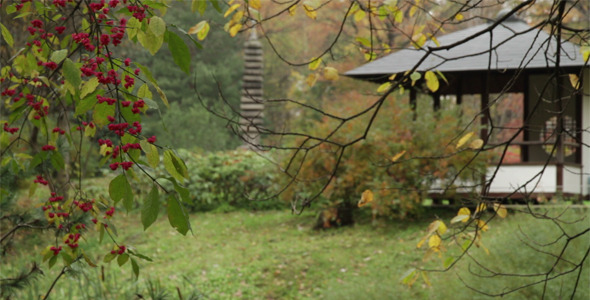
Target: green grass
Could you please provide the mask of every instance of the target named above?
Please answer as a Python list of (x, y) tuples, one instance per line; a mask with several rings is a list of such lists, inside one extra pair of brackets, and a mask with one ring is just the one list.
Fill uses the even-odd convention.
[[(189, 294), (203, 294), (211, 299), (478, 299), (486, 297), (465, 287), (459, 278), (476, 288), (489, 292), (500, 292), (504, 289), (528, 283), (537, 278), (511, 277), (480, 278), (469, 274), (469, 270), (482, 273), (468, 258), (460, 262), (455, 269), (444, 273), (429, 273), (432, 286), (428, 286), (420, 278), (412, 288), (400, 284), (401, 277), (409, 269), (422, 265), (423, 249), (416, 249), (416, 244), (435, 214), (447, 221), (453, 216), (453, 212), (429, 209), (423, 221), (382, 221), (374, 227), (369, 220), (361, 219), (355, 226), (321, 231), (310, 230), (316, 216), (309, 212), (299, 216), (277, 211), (252, 213), (246, 212), (194, 214), (191, 218), (194, 235), (183, 236), (177, 233), (163, 216), (149, 229), (143, 233), (137, 214), (119, 215), (117, 220), (120, 239), (123, 244), (133, 246), (140, 252), (153, 258), (154, 262), (140, 262), (141, 272), (139, 281), (133, 281), (129, 263), (120, 269), (115, 262), (105, 265), (103, 282), (101, 278), (101, 268), (80, 268), (77, 274), (69, 274), (58, 282), (52, 294), (52, 299), (134, 299), (137, 293), (150, 300), (149, 290), (166, 292), (170, 299), (178, 299), (177, 287), (187, 300)], [(482, 249), (472, 249), (473, 256), (496, 270), (520, 273), (544, 271), (550, 266), (550, 257), (539, 254), (522, 243), (519, 238), (526, 239), (519, 231), (519, 226), (528, 236), (545, 243), (558, 232), (555, 226), (512, 212), (506, 220), (494, 220), (482, 240), (492, 253), (486, 255)], [(41, 247), (33, 247), (35, 254), (32, 258), (29, 251), (14, 252), (3, 258), (1, 276), (7, 277), (26, 265), (32, 259), (39, 262)], [(56, 266), (50, 271), (43, 265), (45, 275), (16, 299), (33, 299), (45, 292), (60, 269)], [(546, 299), (568, 298), (576, 276), (571, 274), (550, 282)], [(573, 243), (566, 255), (570, 260), (579, 259), (589, 247), (590, 239), (588, 234)], [(541, 294), (543, 286), (535, 286), (507, 296), (508, 299), (537, 299)], [(590, 264), (586, 262), (577, 299), (589, 299)], [(110, 248), (105, 241), (101, 246), (95, 238), (86, 241), (95, 261), (102, 259), (95, 253), (106, 254)], [(588, 219), (571, 225), (561, 224), (569, 231), (573, 232), (590, 226)], [(588, 210), (566, 212), (570, 220), (588, 215)], [(441, 260), (434, 256), (428, 266), (442, 267)], [(568, 264), (558, 264), (558, 270), (566, 270)]]

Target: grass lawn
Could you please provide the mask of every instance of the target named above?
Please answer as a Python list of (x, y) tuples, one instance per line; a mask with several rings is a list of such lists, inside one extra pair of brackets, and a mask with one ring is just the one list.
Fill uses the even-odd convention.
[[(355, 226), (321, 231), (310, 230), (316, 216), (309, 212), (297, 216), (278, 211), (260, 212), (207, 213), (192, 215), (191, 219), (194, 235), (181, 236), (171, 227), (164, 215), (144, 233), (137, 213), (120, 214), (115, 221), (118, 225), (119, 237), (123, 244), (133, 246), (140, 252), (153, 258), (154, 262), (140, 261), (141, 271), (139, 281), (133, 281), (129, 262), (120, 269), (114, 260), (101, 271), (102, 261), (97, 268), (76, 268), (80, 272), (68, 274), (57, 283), (50, 299), (141, 299), (138, 295), (150, 300), (156, 293), (167, 294), (170, 299), (179, 299), (179, 290), (185, 300), (200, 295), (204, 299), (485, 299), (485, 297), (465, 287), (460, 278), (477, 288), (493, 292), (543, 279), (538, 277), (496, 277), (480, 278), (470, 274), (469, 270), (486, 275), (467, 259), (458, 264), (457, 268), (445, 273), (429, 273), (430, 287), (420, 278), (411, 289), (399, 282), (408, 269), (422, 265), (423, 249), (416, 249), (416, 244), (435, 215), (447, 221), (454, 215), (454, 211), (430, 209), (423, 221), (382, 221), (375, 227), (368, 219), (361, 219)], [(527, 238), (519, 232), (519, 226), (527, 236), (547, 244), (555, 235), (557, 227), (517, 214), (510, 214), (508, 218), (490, 223), (490, 230), (484, 234), (484, 243), (490, 250), (489, 256), (481, 249), (473, 249), (473, 255), (495, 270), (519, 273), (526, 273), (543, 271), (551, 266), (550, 256), (535, 252), (519, 240)], [(3, 258), (1, 274), (3, 278), (29, 265), (32, 258), (38, 262), (43, 244), (33, 247), (37, 256), (30, 257), (30, 251), (14, 252)], [(45, 292), (59, 271), (59, 263), (50, 271), (43, 265), (45, 275), (24, 291), (18, 299), (36, 299)], [(546, 299), (569, 298), (577, 273), (573, 272), (548, 284)], [(566, 253), (567, 258), (573, 260), (583, 257), (590, 244), (590, 237), (588, 233), (583, 239), (578, 239)], [(590, 264), (586, 261), (576, 299), (589, 299)], [(543, 287), (538, 285), (506, 296), (509, 299), (538, 299)], [(570, 232), (590, 227), (590, 220), (586, 219), (575, 224), (560, 224)], [(97, 249), (91, 253), (106, 253), (110, 248), (91, 239), (84, 242)], [(571, 220), (586, 216), (588, 209), (566, 212)], [(434, 255), (430, 266), (442, 267), (442, 261)], [(557, 271), (567, 270), (568, 264), (558, 264)], [(98, 255), (93, 260), (102, 260)], [(559, 248), (543, 249), (553, 251)], [(556, 246), (562, 245), (562, 239)]]

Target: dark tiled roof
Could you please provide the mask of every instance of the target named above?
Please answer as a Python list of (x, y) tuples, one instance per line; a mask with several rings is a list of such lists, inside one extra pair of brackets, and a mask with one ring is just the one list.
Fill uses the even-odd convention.
[[(490, 44), (490, 36), (492, 36), (493, 47), (497, 47), (492, 53), (490, 69), (495, 70), (504, 70), (550, 68), (555, 65), (556, 51), (556, 40), (541, 30), (533, 29), (522, 21), (510, 19), (494, 28), (492, 35), (485, 33), (463, 44), (447, 50), (437, 51), (433, 53), (418, 67), (417, 71), (436, 70), (446, 72), (483, 71), (488, 69), (488, 64)], [(345, 73), (348, 76), (360, 78), (377, 78), (391, 74), (404, 72), (413, 68), (416, 63), (425, 55), (426, 50), (404, 49), (368, 63)], [(560, 65), (564, 67), (584, 67), (584, 62), (579, 47), (569, 42), (562, 42), (562, 50)], [(449, 45), (461, 40), (487, 28), (491, 23), (471, 27), (442, 36), (438, 39), (441, 46)], [(426, 46), (437, 47), (434, 43), (430, 41)]]

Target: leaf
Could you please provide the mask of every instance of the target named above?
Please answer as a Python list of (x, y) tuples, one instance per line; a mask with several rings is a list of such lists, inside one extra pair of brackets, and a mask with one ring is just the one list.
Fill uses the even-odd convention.
[(477, 206), (475, 213), (476, 214), (480, 212), (486, 211), (487, 207), (486, 203), (482, 202)]
[(424, 281), (428, 286), (431, 286), (431, 283), (427, 276), (427, 275), (426, 271), (421, 271), (421, 274)]
[(444, 268), (446, 269), (450, 267), (454, 261), (454, 258), (452, 257), (447, 257), (444, 262), (443, 265)]
[(190, 28), (189, 29), (187, 33), (190, 34), (196, 34), (203, 29), (207, 21), (203, 20)]
[(149, 30), (157, 36), (159, 37), (163, 37), (166, 31), (166, 24), (164, 20), (161, 17), (157, 16), (152, 16), (150, 19), (149, 26)]
[(478, 138), (478, 139), (473, 140), (468, 147), (475, 150), (483, 148), (484, 142), (483, 140)]
[(379, 93), (383, 93), (387, 91), (391, 88), (392, 85), (391, 82), (385, 82), (378, 87), (377, 92)]
[(250, 7), (256, 9), (256, 10), (260, 10), (261, 6), (261, 1), (259, 0), (249, 0), (248, 3)]
[(373, 202), (374, 198), (372, 191), (367, 189), (362, 193), (361, 198), (358, 203), (358, 207), (362, 207), (369, 203)]
[(447, 227), (444, 223), (444, 222), (439, 220), (439, 225), (437, 231), (440, 235), (442, 235), (447, 231)]
[(2, 35), (3, 38), (10, 47), (13, 47), (14, 43), (14, 39), (10, 32), (4, 25), (0, 23), (0, 27)]
[(310, 18), (314, 20), (317, 18), (317, 14), (316, 10), (312, 7), (306, 4), (303, 5), (303, 6), (305, 14)]
[(424, 77), (426, 81), (427, 88), (432, 92), (436, 92), (439, 88), (439, 82), (437, 77), (435, 73), (431, 71), (427, 71), (424, 76)]
[(477, 221), (477, 225), (483, 232), (484, 230), (484, 232), (488, 230), (488, 225), (483, 221), (478, 219)]
[(309, 70), (316, 70), (319, 66), (321, 64), (322, 60), (321, 58), (317, 58), (317, 59), (314, 58), (309, 64), (308, 66)]
[(137, 280), (139, 275), (139, 271), (140, 271), (139, 267), (135, 259), (131, 258), (130, 261), (131, 259), (132, 270), (135, 276), (135, 280)]
[(298, 6), (295, 4), (293, 4), (293, 6), (292, 4), (290, 8), (289, 6), (289, 14), (290, 16), (294, 16), (296, 12), (296, 10)]
[(327, 80), (333, 81), (338, 80), (339, 76), (337, 69), (336, 69), (332, 67), (325, 67), (323, 71), (323, 77)]
[(207, 2), (203, 0), (192, 0), (191, 6), (191, 10), (194, 14), (194, 12), (199, 12), (200, 15), (202, 15), (205, 13), (207, 5)]
[(580, 82), (578, 76), (575, 74), (569, 74), (569, 79), (572, 86), (576, 90), (580, 88)]
[(502, 218), (506, 218), (507, 214), (507, 210), (502, 204), (494, 203), (494, 209), (497, 215)]
[(183, 40), (176, 34), (172, 32), (168, 32), (168, 47), (172, 55), (174, 61), (180, 68), (183, 71), (188, 75), (190, 75), (191, 55), (189, 49)]
[(452, 224), (460, 222), (467, 222), (468, 219), (469, 221), (470, 216), (468, 215), (458, 215), (454, 217), (450, 220), (451, 225)]
[[(89, 94), (94, 92), (98, 86), (99, 84), (98, 78), (93, 76), (93, 77), (88, 80), (89, 81), (84, 82), (83, 86), (82, 86), (80, 94), (80, 98), (84, 98)], [(93, 97), (96, 99), (96, 96)]]
[(131, 210), (133, 202), (133, 192), (131, 187), (125, 175), (121, 174), (112, 180), (109, 185), (109, 194), (112, 200), (116, 203), (120, 201), (120, 200), (124, 200), (124, 206), (126, 207), (127, 211)]
[(164, 164), (165, 168), (171, 176), (175, 178), (178, 182), (183, 182), (185, 178), (188, 178), (188, 172), (186, 166), (183, 161), (179, 158), (170, 150), (166, 150), (164, 153)]
[(160, 97), (160, 98), (167, 108), (169, 108), (170, 107), (169, 102), (165, 94), (162, 89), (158, 86), (156, 82), (154, 80), (153, 85), (156, 90), (156, 91)]
[(219, 14), (220, 13), (222, 12), (221, 7), (219, 3), (219, 0), (209, 0), (209, 1)]
[(53, 52), (50, 57), (50, 60), (58, 64), (66, 58), (68, 51), (67, 49), (61, 49), (63, 50), (58, 50)]
[(420, 33), (412, 38), (413, 44), (416, 49), (420, 49), (426, 43), (427, 37), (422, 33)]
[(416, 269), (413, 268), (408, 270), (402, 275), (401, 279), (402, 278), (401, 280), (403, 284), (410, 285), (410, 283), (416, 272)]
[(462, 146), (468, 141), (469, 141), (474, 134), (474, 132), (470, 132), (466, 134), (457, 142), (456, 148), (460, 148)]
[(432, 235), (429, 240), (428, 243), (429, 248), (438, 248), (441, 244), (441, 238), (437, 235)]
[(590, 46), (584, 46), (580, 47), (580, 52), (582, 55), (584, 62), (588, 62), (590, 58)]
[(81, 82), (81, 72), (69, 58), (66, 58), (63, 64), (62, 71), (65, 78), (73, 87), (77, 90)]
[(146, 140), (141, 140), (140, 143), (142, 149), (145, 153), (148, 161), (148, 163), (151, 167), (155, 169), (158, 166), (160, 159), (157, 147)]
[(229, 32), (229, 33), (231, 37), (235, 37), (239, 31), (242, 27), (242, 24), (236, 24), (232, 26), (231, 25)]
[(137, 19), (135, 17), (131, 17), (127, 23), (127, 24), (126, 28), (127, 34), (130, 40), (134, 38), (137, 35), (138, 31), (141, 27), (141, 22)]
[(406, 152), (406, 150), (402, 150), (402, 151), (398, 153), (391, 158), (391, 161), (394, 162), (398, 161)]
[(124, 254), (119, 255), (117, 259), (117, 262), (119, 266), (121, 266), (125, 264), (129, 259), (129, 255), (126, 253), (122, 253)]
[(371, 46), (371, 41), (369, 39), (362, 37), (357, 37), (356, 40), (358, 42), (362, 45), (368, 48), (372, 47)]
[(198, 31), (197, 36), (198, 40), (202, 41), (203, 40), (205, 39), (209, 32), (210, 28), (210, 26), (208, 22), (205, 22), (202, 28)]
[(153, 95), (150, 90), (147, 84), (143, 84), (138, 90), (137, 93), (137, 97), (141, 98), (145, 98), (152, 99), (153, 97)]
[(158, 190), (154, 183), (151, 190), (147, 196), (144, 201), (143, 207), (141, 211), (141, 220), (145, 230), (151, 226), (157, 219), (160, 207), (159, 195)]
[(366, 13), (362, 10), (358, 10), (354, 15), (354, 21), (357, 23), (364, 19), (366, 15)]
[(168, 217), (170, 225), (183, 235), (187, 234), (189, 227), (189, 221), (183, 210), (183, 209), (179, 201), (175, 195), (170, 195), (167, 200), (168, 212)]
[(422, 76), (419, 72), (414, 72), (410, 75), (410, 79), (414, 82), (415, 82), (423, 77)]
[(311, 74), (309, 74), (306, 79), (306, 82), (308, 86), (313, 87), (315, 84), (317, 80), (317, 74), (313, 73)]
[(229, 15), (239, 7), (242, 5), (240, 4), (235, 4), (228, 8), (228, 9), (224, 14), (224, 18), (225, 18)]
[(461, 13), (457, 13), (454, 18), (455, 18), (456, 21), (461, 21), (465, 18), (464, 17)]

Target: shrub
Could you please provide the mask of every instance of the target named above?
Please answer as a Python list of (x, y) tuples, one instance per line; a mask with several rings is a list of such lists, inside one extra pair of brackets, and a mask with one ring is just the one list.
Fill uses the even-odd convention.
[[(187, 208), (194, 212), (199, 211), (210, 211), (214, 210), (225, 212), (241, 209), (254, 210), (280, 209), (285, 205), (273, 199), (267, 200), (260, 200), (271, 196), (274, 189), (274, 168), (271, 162), (254, 152), (246, 150), (237, 150), (200, 154), (188, 150), (180, 149), (177, 154), (185, 161), (190, 177), (184, 182), (184, 186), (189, 189), (193, 202), (185, 204)], [(163, 167), (155, 171), (155, 177), (165, 176), (166, 172)]]

